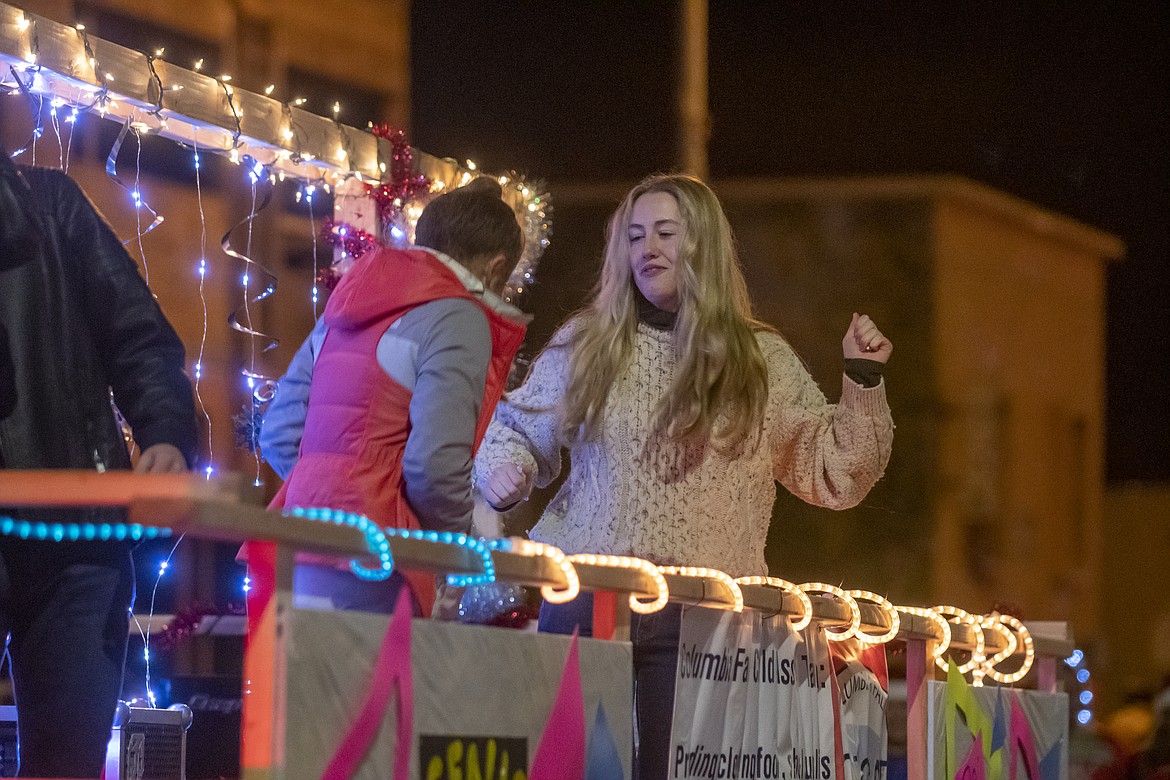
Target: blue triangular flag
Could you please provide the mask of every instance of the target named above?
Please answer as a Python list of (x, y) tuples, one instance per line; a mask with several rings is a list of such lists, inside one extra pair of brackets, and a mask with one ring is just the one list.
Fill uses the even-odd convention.
[(1008, 721), (1007, 714), (1004, 702), (1004, 688), (1000, 687), (997, 690), (996, 705), (990, 745), (991, 754), (1003, 748), (1006, 743), (1008, 735)]
[(1057, 780), (1061, 777), (1062, 761), (1062, 752), (1063, 740), (1058, 740), (1039, 762), (1040, 773), (1043, 780)]
[(624, 780), (625, 776), (616, 743), (609, 729), (603, 706), (599, 704), (594, 726), (586, 752), (586, 763), (585, 780)]

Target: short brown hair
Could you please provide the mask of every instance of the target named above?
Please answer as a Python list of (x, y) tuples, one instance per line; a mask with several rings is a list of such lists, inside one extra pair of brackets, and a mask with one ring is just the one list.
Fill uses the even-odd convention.
[(425, 207), (416, 224), (415, 244), (443, 252), (469, 268), (499, 253), (503, 253), (510, 268), (514, 268), (519, 261), (524, 245), (524, 238), (514, 212), (502, 199), (502, 189), (496, 181), (487, 177), (479, 177), (466, 185), (439, 196)]

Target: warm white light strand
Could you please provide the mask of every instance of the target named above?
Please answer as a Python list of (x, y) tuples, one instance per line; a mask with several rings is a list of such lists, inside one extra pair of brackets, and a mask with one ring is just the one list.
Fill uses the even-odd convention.
[(541, 587), (541, 593), (544, 600), (550, 603), (556, 604), (565, 603), (576, 598), (580, 590), (580, 582), (577, 572), (562, 550), (554, 546), (519, 538), (509, 539), (510, 545), (510, 552), (532, 557), (546, 557), (553, 561), (561, 570), (568, 584), (566, 588), (559, 590), (547, 585)]
[(732, 606), (731, 611), (738, 613), (742, 612), (744, 607), (742, 590), (731, 576), (720, 570), (705, 567), (671, 566), (658, 567), (663, 574), (703, 579), (713, 579), (723, 584), (730, 591), (732, 598)]
[(872, 603), (878, 606), (886, 615), (891, 626), (886, 633), (879, 635), (870, 635), (859, 629), (856, 636), (862, 642), (868, 644), (885, 644), (897, 637), (900, 626), (900, 616), (894, 605), (887, 599), (871, 591), (855, 589), (846, 591), (852, 598)]
[(654, 581), (657, 591), (656, 597), (651, 601), (643, 602), (630, 593), (629, 604), (631, 611), (640, 614), (650, 614), (661, 610), (669, 601), (669, 590), (665, 579), (657, 566), (642, 559), (624, 556), (585, 554), (575, 554), (566, 557), (570, 563), (592, 566), (605, 566), (632, 569), (644, 572)]
[(1035, 656), (1034, 642), (1026, 626), (1018, 619), (1013, 616), (993, 613), (988, 619), (1004, 625), (1014, 632), (1014, 636), (1019, 645), (1023, 646), (1025, 656), (1022, 664), (1017, 671), (1009, 673), (1003, 673), (996, 670), (994, 662), (985, 665), (985, 673), (994, 680), (1002, 684), (1012, 684), (1021, 680), (1026, 676), (1034, 664)]
[(934, 659), (939, 659), (948, 651), (951, 641), (951, 624), (945, 617), (936, 611), (928, 608), (898, 606), (894, 607), (899, 612), (929, 619), (939, 626), (942, 637), (940, 641), (936, 643), (932, 651)]
[[(802, 609), (801, 617), (790, 627), (795, 631), (799, 632), (807, 627), (813, 619), (813, 610), (811, 600), (807, 594), (795, 584), (783, 579), (769, 576), (748, 576), (735, 579), (738, 585), (759, 585), (773, 587), (793, 595), (800, 602)], [(794, 616), (789, 616), (790, 621)]]
[(846, 629), (842, 631), (832, 630), (826, 627), (825, 632), (829, 641), (841, 642), (852, 638), (858, 634), (861, 622), (860, 609), (855, 599), (850, 596), (847, 592), (840, 588), (826, 583), (813, 582), (800, 584), (798, 587), (806, 593), (810, 591), (831, 594), (847, 604), (851, 613), (850, 623)]
[[(948, 618), (954, 617), (958, 623), (970, 626), (976, 638), (976, 646), (971, 652), (971, 658), (965, 663), (958, 666), (959, 673), (966, 675), (976, 669), (981, 669), (985, 656), (985, 638), (980, 617), (971, 614), (957, 607), (946, 605), (939, 605), (932, 608), (937, 612)], [(939, 655), (935, 660), (940, 669), (945, 671), (948, 663)], [(982, 675), (972, 675), (977, 678)]]

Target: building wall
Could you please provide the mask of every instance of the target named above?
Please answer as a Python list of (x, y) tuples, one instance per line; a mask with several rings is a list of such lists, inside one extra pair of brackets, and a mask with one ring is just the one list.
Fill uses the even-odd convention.
[(1123, 694), (1144, 690), (1158, 691), (1170, 672), (1170, 485), (1132, 483), (1109, 486), (1104, 495), (1103, 532), (1102, 624), (1101, 639), (1089, 660), (1102, 675), (1094, 687), (1109, 694), (1116, 705)]
[(934, 223), (935, 384), (942, 412), (934, 552), (936, 562), (934, 588), (939, 597), (987, 610), (1000, 600), (1019, 609), (1025, 617), (1072, 621), (1078, 635), (1096, 636), (1099, 617), (1101, 504), (1103, 487), (1104, 331), (1105, 260), (1121, 251), (1104, 238), (1081, 239), (1070, 222), (1043, 215), (1032, 206), (1000, 196), (987, 203), (985, 190), (948, 184), (935, 202)]

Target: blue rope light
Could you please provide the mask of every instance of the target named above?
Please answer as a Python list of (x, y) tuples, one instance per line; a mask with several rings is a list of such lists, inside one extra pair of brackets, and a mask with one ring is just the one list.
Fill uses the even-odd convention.
[(120, 523), (51, 523), (23, 521), (6, 516), (0, 516), (0, 534), (25, 539), (44, 541), (121, 541), (129, 539), (134, 541), (170, 537), (174, 531), (170, 528)]
[(371, 553), (380, 559), (380, 568), (371, 569), (361, 565), (355, 560), (350, 561), (351, 572), (361, 579), (371, 581), (385, 580), (391, 576), (394, 564), (387, 535), (383, 529), (364, 515), (327, 508), (307, 508), (295, 507), (283, 512), (287, 516), (354, 527), (363, 533)]
[[(438, 535), (440, 541), (448, 544), (453, 543), (466, 548), (480, 555), (484, 570), (483, 574), (471, 575), (459, 575), (451, 574), (447, 576), (447, 583), (454, 587), (466, 587), (484, 585), (495, 582), (494, 562), (490, 551), (484, 540), (462, 534), (443, 533)], [(424, 534), (435, 534), (436, 532), (413, 531), (409, 533), (420, 535), (411, 538), (426, 538), (431, 541), (430, 536), (420, 536)]]
[[(455, 545), (471, 550), (481, 557), (484, 573), (471, 575), (449, 574), (447, 584), (456, 587), (484, 585), (495, 581), (495, 570), (489, 546), (483, 540), (458, 533), (400, 529), (384, 529), (364, 515), (326, 508), (294, 508), (284, 513), (289, 516), (357, 528), (364, 536), (371, 553), (380, 560), (378, 568), (368, 568), (354, 560), (350, 562), (351, 571), (361, 579), (373, 581), (388, 579), (392, 572), (394, 564), (389, 541), (389, 536)], [(120, 523), (51, 523), (22, 521), (0, 515), (0, 534), (25, 539), (63, 541), (100, 541), (145, 540), (170, 537), (174, 531), (170, 528)]]
[(350, 568), (357, 577), (367, 580), (383, 580), (389, 577), (393, 569), (393, 560), (390, 549), (389, 537), (420, 540), (437, 543), (452, 544), (471, 550), (481, 557), (484, 571), (480, 574), (467, 575), (451, 574), (447, 576), (447, 583), (455, 588), (488, 584), (495, 581), (495, 570), (491, 552), (483, 540), (458, 533), (403, 529), (384, 529), (364, 515), (325, 508), (292, 508), (284, 514), (296, 517), (358, 528), (365, 536), (371, 552), (380, 558), (382, 567), (375, 569), (366, 568), (356, 561), (350, 561)]

